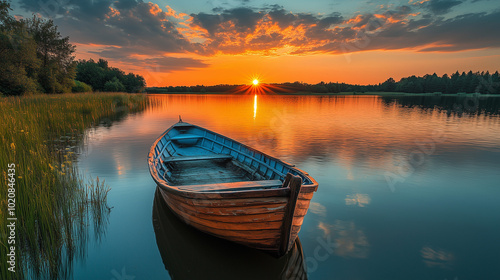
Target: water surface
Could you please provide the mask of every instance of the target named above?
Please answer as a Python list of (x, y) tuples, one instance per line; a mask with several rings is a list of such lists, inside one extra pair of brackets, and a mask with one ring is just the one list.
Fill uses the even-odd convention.
[[(80, 158), (79, 169), (105, 180), (111, 188), (108, 201), (112, 209), (105, 237), (89, 246), (86, 260), (75, 267), (74, 279), (170, 279), (170, 273), (177, 279), (215, 275), (221, 279), (252, 279), (243, 268), (230, 270), (222, 277), (228, 255), (237, 263), (247, 263), (250, 270), (261, 270), (271, 279), (277, 279), (286, 264), (284, 260), (262, 262), (267, 256), (191, 231), (175, 235), (181, 238), (175, 247), (168, 247), (169, 241), (156, 235), (165, 231), (154, 226), (153, 217), (155, 195), (155, 185), (147, 169), (146, 156), (153, 141), (182, 115), (182, 119), (230, 137), (289, 162), (306, 171), (318, 181), (319, 185), (299, 235), (309, 279), (498, 279), (500, 275), (500, 98), (471, 96), (386, 97), (368, 96), (308, 96), (245, 95), (235, 96), (213, 95), (155, 95), (156, 105), (109, 127), (100, 127), (91, 132), (85, 154)], [(207, 273), (179, 274), (179, 267)], [(172, 254), (186, 256), (177, 260)]]

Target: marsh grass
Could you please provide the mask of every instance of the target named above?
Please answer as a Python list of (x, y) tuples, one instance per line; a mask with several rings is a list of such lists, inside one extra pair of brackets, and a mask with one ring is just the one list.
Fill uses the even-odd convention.
[[(68, 278), (71, 273), (71, 264), (75, 258), (83, 257), (85, 253), (85, 245), (89, 237), (89, 228), (93, 227), (95, 236), (99, 239), (103, 235), (110, 209), (107, 205), (106, 200), (109, 189), (100, 178), (86, 180), (79, 174), (75, 165), (77, 154), (76, 147), (81, 146), (86, 129), (104, 123), (108, 125), (130, 113), (136, 112), (146, 108), (149, 99), (143, 95), (115, 94), (65, 94), (53, 96), (0, 97), (0, 177), (2, 187), (0, 193), (0, 279), (46, 278), (51, 279)], [(15, 274), (7, 270), (7, 190), (7, 167), (11, 162), (16, 165), (16, 250), (17, 265)]]

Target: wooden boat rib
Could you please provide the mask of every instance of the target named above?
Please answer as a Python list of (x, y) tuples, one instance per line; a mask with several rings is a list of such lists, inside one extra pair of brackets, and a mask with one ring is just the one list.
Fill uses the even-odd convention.
[(148, 156), (148, 163), (151, 175), (159, 187), (161, 195), (171, 210), (184, 222), (206, 233), (251, 247), (266, 251), (274, 255), (281, 256), (290, 250), (298, 234), (311, 199), (318, 186), (317, 182), (305, 172), (290, 164), (265, 154), (229, 138), (195, 125), (180, 121), (165, 131), (153, 144)]

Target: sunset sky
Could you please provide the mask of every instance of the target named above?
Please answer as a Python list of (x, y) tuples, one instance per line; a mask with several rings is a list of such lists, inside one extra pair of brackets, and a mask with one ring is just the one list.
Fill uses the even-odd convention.
[(250, 84), (256, 76), (263, 83), (275, 83), (301, 81), (309, 83), (337, 81), (358, 84), (380, 83), (392, 76), (396, 81), (405, 76), (431, 74), (435, 72), (440, 75), (457, 71), (500, 71), (500, 0), (426, 0), (388, 1), (322, 0), (299, 1), (215, 0), (169, 1), (155, 0), (151, 2), (131, 0), (12, 0), (13, 13), (19, 17), (27, 17), (34, 13), (45, 18), (53, 18), (63, 36), (68, 36), (77, 49), (76, 57), (80, 59), (105, 58), (112, 66), (143, 75), (149, 86), (239, 84)]

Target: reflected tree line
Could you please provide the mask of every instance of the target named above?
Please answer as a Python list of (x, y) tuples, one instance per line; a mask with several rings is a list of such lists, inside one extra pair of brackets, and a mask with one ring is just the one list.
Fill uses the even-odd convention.
[[(322, 93), (329, 93), (352, 92), (356, 93), (373, 92), (394, 92), (417, 93), (443, 93), (447, 94), (466, 93), (471, 93), (500, 94), (500, 76), (498, 71), (492, 74), (488, 72), (464, 72), (460, 73), (457, 71), (451, 75), (445, 74), (439, 77), (436, 73), (424, 75), (423, 77), (412, 76), (403, 78), (397, 82), (392, 78), (387, 79), (385, 82), (372, 85), (359, 85), (335, 82), (311, 84), (301, 82), (270, 84), (268, 88), (274, 93), (288, 93), (299, 92)], [(205, 86), (201, 85), (191, 86), (179, 86), (157, 87), (148, 88), (147, 93), (227, 93), (238, 92), (243, 85), (235, 85), (221, 84), (223, 85)]]
[(480, 95), (468, 96), (453, 96), (431, 95), (419, 95), (415, 96), (399, 96), (397, 97), (385, 96), (381, 98), (385, 104), (390, 104), (395, 103), (403, 107), (412, 108), (417, 108), (443, 111), (450, 115), (458, 115), (460, 116), (464, 114), (477, 116), (478, 115), (500, 115), (500, 98), (492, 97), (485, 97)]

